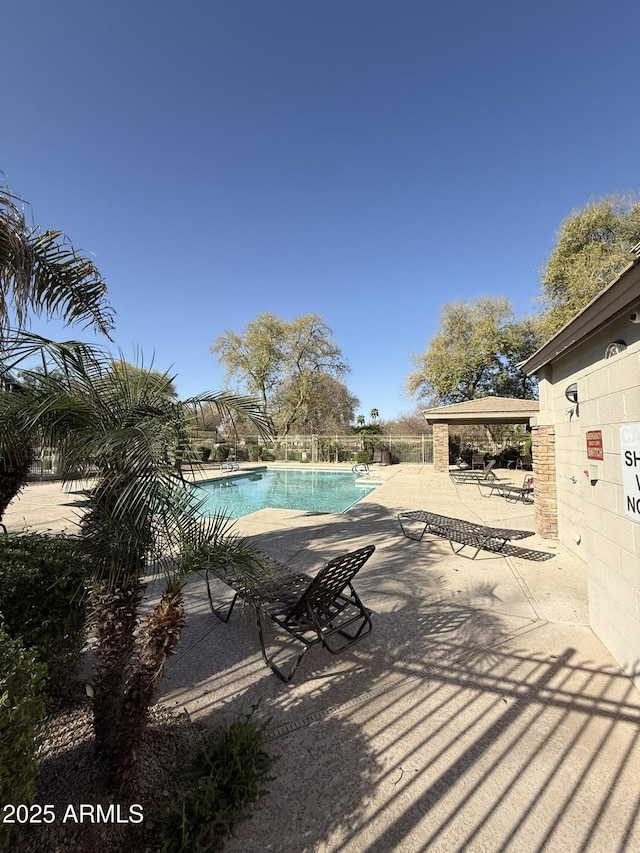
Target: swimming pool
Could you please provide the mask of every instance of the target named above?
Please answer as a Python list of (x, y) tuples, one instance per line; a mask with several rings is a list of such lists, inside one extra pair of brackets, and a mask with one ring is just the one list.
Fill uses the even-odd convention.
[(266, 469), (239, 476), (207, 482), (198, 485), (198, 497), (203, 491), (206, 495), (206, 500), (200, 511), (204, 516), (222, 512), (234, 519), (266, 508), (279, 508), (324, 513), (343, 513), (380, 484), (360, 479), (353, 473), (303, 469)]

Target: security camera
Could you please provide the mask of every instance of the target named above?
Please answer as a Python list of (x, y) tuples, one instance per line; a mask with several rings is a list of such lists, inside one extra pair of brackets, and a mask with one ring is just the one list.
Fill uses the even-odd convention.
[(629, 317), (629, 321), (634, 324), (640, 324), (640, 311), (635, 311), (631, 313)]

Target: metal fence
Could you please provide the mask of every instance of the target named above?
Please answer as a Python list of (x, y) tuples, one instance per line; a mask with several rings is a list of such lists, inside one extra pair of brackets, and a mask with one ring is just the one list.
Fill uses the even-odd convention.
[[(384, 463), (402, 463), (429, 464), (433, 462), (433, 444), (431, 435), (362, 436), (356, 435), (338, 436), (295, 436), (277, 437), (270, 442), (255, 438), (243, 438), (221, 442), (216, 434), (200, 432), (195, 438), (194, 445), (199, 459), (201, 448), (207, 448), (207, 459), (222, 461), (229, 459), (240, 461), (279, 461), (309, 463), (358, 462), (366, 454), (368, 461)], [(30, 467), (30, 477), (37, 479), (55, 476), (59, 473), (55, 450), (48, 448), (39, 454)]]
[(362, 437), (358, 435), (335, 436), (297, 435), (277, 437), (270, 442), (255, 438), (247, 438), (218, 443), (202, 434), (196, 442), (210, 449), (212, 459), (232, 458), (238, 461), (278, 461), (312, 463), (356, 462), (360, 454), (368, 454), (371, 462), (394, 462), (423, 464), (433, 462), (433, 444), (431, 435), (371, 436)]
[(50, 477), (56, 475), (56, 463), (55, 452), (50, 449), (48, 449), (34, 458), (29, 469), (29, 476), (35, 478)]

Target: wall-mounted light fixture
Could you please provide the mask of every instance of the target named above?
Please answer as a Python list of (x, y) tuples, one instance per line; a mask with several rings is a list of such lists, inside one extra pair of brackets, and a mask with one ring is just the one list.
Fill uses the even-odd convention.
[(565, 390), (565, 396), (568, 401), (574, 404), (578, 404), (578, 396), (577, 383), (571, 383)]
[(609, 358), (619, 354), (623, 352), (627, 347), (626, 343), (621, 340), (617, 340), (607, 345), (605, 352), (605, 358)]

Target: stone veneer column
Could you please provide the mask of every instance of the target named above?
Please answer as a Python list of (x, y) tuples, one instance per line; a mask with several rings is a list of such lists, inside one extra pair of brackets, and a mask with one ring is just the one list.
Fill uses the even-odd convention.
[(533, 426), (532, 431), (532, 450), (533, 462), (535, 526), (538, 533), (545, 538), (557, 538), (558, 525), (555, 446), (555, 426)]
[(435, 422), (433, 425), (433, 463), (435, 472), (448, 472), (449, 468), (449, 424), (445, 422)]

